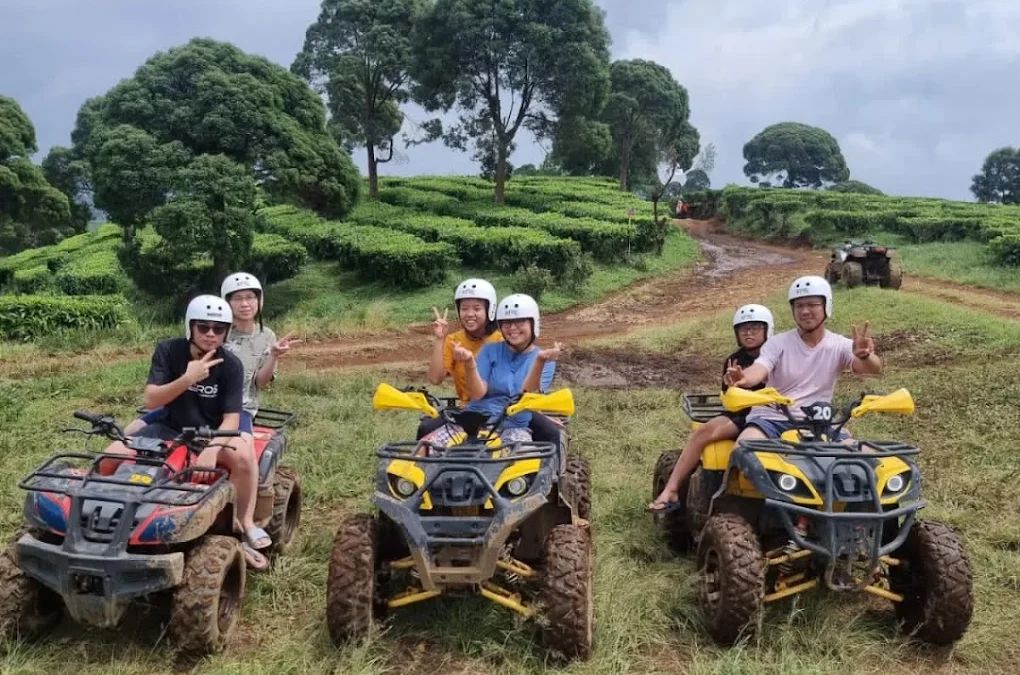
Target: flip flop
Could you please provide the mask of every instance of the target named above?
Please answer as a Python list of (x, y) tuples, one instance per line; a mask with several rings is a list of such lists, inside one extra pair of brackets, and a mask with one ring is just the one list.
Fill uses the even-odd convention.
[(268, 558), (253, 548), (246, 542), (242, 544), (246, 562), (249, 567), (257, 571), (265, 571), (269, 566), (270, 562)]
[(685, 506), (682, 502), (678, 501), (670, 502), (657, 502), (653, 505), (665, 504), (660, 508), (655, 508), (651, 506), (645, 506), (645, 512), (653, 514), (668, 514), (683, 510)]
[(263, 528), (255, 527), (248, 530), (244, 533), (244, 538), (247, 545), (256, 550), (262, 550), (267, 548), (272, 545), (272, 540)]

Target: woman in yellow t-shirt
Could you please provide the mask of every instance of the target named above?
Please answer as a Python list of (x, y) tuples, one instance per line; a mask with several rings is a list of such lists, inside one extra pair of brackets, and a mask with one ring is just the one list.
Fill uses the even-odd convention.
[[(461, 405), (466, 405), (470, 400), (465, 363), (453, 360), (454, 346), (459, 344), (476, 356), (485, 343), (503, 341), (502, 333), (498, 332), (496, 322), (497, 296), (494, 286), (484, 279), (472, 278), (462, 281), (456, 288), (454, 298), (461, 329), (450, 334), (445, 310), (442, 316), (433, 306), (435, 319), (432, 324), (435, 339), (429, 366), (428, 379), (432, 385), (441, 385), (448, 374), (453, 377), (456, 393)], [(443, 419), (424, 418), (418, 430), (418, 439), (443, 425)]]

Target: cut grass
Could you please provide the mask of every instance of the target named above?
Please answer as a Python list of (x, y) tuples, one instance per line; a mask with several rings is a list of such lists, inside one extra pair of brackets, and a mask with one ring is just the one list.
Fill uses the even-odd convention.
[[(842, 403), (865, 387), (881, 391), (907, 386), (919, 406), (915, 417), (868, 417), (854, 423), (854, 433), (918, 442), (928, 504), (921, 517), (943, 519), (963, 530), (975, 572), (976, 604), (972, 628), (953, 651), (928, 650), (896, 635), (889, 603), (869, 598), (816, 592), (770, 606), (757, 637), (730, 650), (714, 647), (699, 623), (692, 560), (674, 558), (643, 509), (651, 496), (651, 472), (659, 452), (679, 446), (689, 433), (675, 391), (655, 389), (620, 391), (575, 389), (579, 412), (572, 423), (574, 447), (592, 462), (596, 551), (596, 652), (591, 662), (558, 669), (534, 642), (534, 629), (502, 609), (477, 598), (435, 600), (398, 612), (394, 620), (366, 643), (335, 650), (326, 637), (324, 610), (326, 561), (336, 523), (344, 514), (368, 508), (376, 462), (373, 451), (382, 441), (410, 437), (417, 420), (413, 414), (371, 411), (371, 394), (377, 381), (405, 384), (403, 372), (283, 372), (263, 404), (299, 411), (287, 463), (300, 469), (306, 498), (302, 525), (295, 548), (272, 573), (250, 577), (239, 633), (228, 652), (200, 663), (195, 673), (542, 673), (767, 673), (775, 675), (845, 673), (1010, 673), (1020, 666), (1019, 555), (1020, 531), (1020, 460), (1013, 449), (1020, 380), (1009, 375), (1019, 368), (1017, 326), (911, 297), (870, 289), (837, 292), (835, 328), (842, 330), (852, 320), (870, 318), (876, 336), (904, 330), (928, 330), (929, 342), (886, 352), (887, 375), (866, 382), (844, 377), (836, 399)], [(54, 450), (80, 448), (78, 437), (57, 434), (75, 408), (111, 411), (129, 420), (139, 399), (148, 361), (144, 360), (53, 374), (0, 387), (0, 475), (0, 533), (9, 534), (21, 519), (22, 495), (16, 480)], [(66, 627), (48, 642), (18, 646), (6, 656), (5, 672), (46, 673), (170, 673), (169, 657), (156, 626), (113, 632)], [(720, 317), (644, 340), (644, 344), (668, 350), (698, 334), (697, 353), (728, 354), (732, 338), (725, 311)], [(942, 366), (918, 366), (918, 355), (943, 350), (954, 356)], [(783, 327), (791, 325), (781, 297), (769, 302)], [(718, 383), (709, 381), (691, 387), (712, 389)]]

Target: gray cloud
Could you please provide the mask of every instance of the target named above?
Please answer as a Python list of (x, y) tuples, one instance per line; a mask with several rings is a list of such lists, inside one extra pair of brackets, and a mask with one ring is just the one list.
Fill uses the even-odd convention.
[[(989, 0), (775, 0), (765, 4), (738, 0), (598, 0), (607, 13), (615, 58), (649, 58), (668, 66), (691, 93), (693, 123), (719, 150), (713, 184), (745, 183), (741, 146), (764, 126), (787, 119), (825, 127), (840, 141), (854, 177), (890, 192), (969, 199), (970, 178), (988, 152), (999, 146), (1020, 144), (1014, 119), (1020, 96), (1012, 85), (1020, 66), (1020, 3)], [(103, 93), (153, 54), (201, 35), (228, 41), (288, 67), (303, 42), (305, 29), (318, 13), (319, 0), (228, 0), (151, 3), (105, 0), (2, 0), (0, 14), (0, 92), (18, 99), (36, 126), (41, 158), (51, 145), (66, 144), (79, 106), (89, 97)], [(402, 163), (386, 166), (386, 174), (474, 173), (477, 169), (469, 157), (436, 143), (403, 151)], [(540, 162), (545, 152), (526, 135), (519, 139), (513, 163)], [(423, 120), (424, 112), (411, 107), (410, 118)], [(355, 153), (356, 162), (364, 169), (363, 153)]]

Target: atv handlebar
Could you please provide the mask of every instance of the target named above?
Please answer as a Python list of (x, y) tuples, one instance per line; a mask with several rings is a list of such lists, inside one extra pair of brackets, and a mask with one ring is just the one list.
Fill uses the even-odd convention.
[(804, 406), (800, 406), (800, 410), (804, 413), (804, 418), (800, 419), (794, 417), (786, 404), (777, 406), (792, 424), (794, 429), (808, 430), (817, 438), (824, 436), (837, 437), (845, 425), (852, 417), (852, 411), (861, 404), (866, 394), (862, 394), (838, 412), (829, 402), (817, 402)]
[[(178, 436), (168, 443), (178, 443), (184, 445), (192, 452), (199, 453), (209, 444), (198, 441), (209, 441), (218, 438), (240, 437), (242, 432), (238, 430), (220, 430), (205, 425), (197, 427), (183, 427)], [(102, 435), (113, 441), (118, 441), (127, 444), (131, 441), (111, 415), (98, 415), (79, 410), (73, 412), (73, 417), (91, 423), (93, 428), (87, 431), (82, 429), (70, 428), (64, 431), (82, 433), (88, 435)]]

